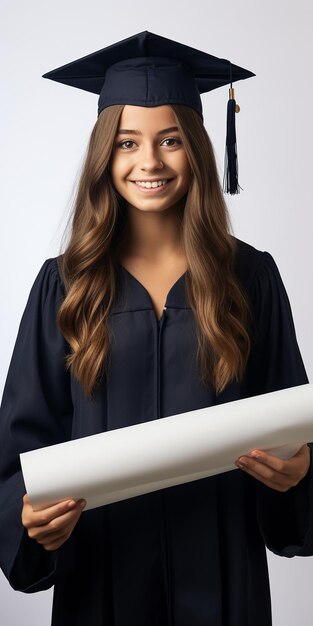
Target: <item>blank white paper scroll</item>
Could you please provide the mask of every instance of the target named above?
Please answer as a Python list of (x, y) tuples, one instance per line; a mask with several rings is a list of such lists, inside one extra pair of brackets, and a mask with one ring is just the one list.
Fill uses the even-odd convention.
[(83, 498), (87, 500), (86, 510), (176, 485), (189, 482), (238, 468), (233, 464), (239, 456), (247, 453), (255, 447), (285, 459), (295, 454), (304, 443), (313, 441), (313, 384), (303, 385), (249, 398), (191, 411), (54, 445), (20, 454), (21, 463), (26, 490), (35, 510), (68, 498)]

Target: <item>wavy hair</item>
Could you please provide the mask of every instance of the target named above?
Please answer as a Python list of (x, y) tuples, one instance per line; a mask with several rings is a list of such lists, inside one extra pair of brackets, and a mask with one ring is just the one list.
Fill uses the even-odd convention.
[[(190, 107), (176, 104), (171, 105), (192, 172), (191, 182), (184, 204), (181, 221), (182, 245), (187, 259), (186, 286), (187, 299), (195, 318), (197, 333), (197, 355), (200, 380), (219, 395), (232, 380), (240, 381), (243, 376), (251, 345), (248, 329), (249, 313), (248, 301), (235, 275), (234, 266), (236, 240), (231, 234), (228, 212), (219, 180), (213, 148), (200, 116)], [(66, 366), (80, 383), (87, 397), (91, 398), (106, 371), (110, 345), (110, 335), (107, 320), (117, 292), (116, 264), (120, 244), (126, 232), (122, 208), (123, 200), (115, 190), (110, 173), (110, 162), (119, 121), (124, 105), (114, 105), (102, 110), (91, 133), (76, 193), (71, 218), (70, 236), (65, 250), (58, 258), (59, 268), (66, 292), (57, 315), (57, 323), (70, 348), (66, 358)]]

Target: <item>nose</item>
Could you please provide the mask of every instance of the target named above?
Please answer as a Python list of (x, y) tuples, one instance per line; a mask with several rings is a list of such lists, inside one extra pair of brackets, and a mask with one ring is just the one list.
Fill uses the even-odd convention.
[(160, 168), (161, 159), (159, 155), (158, 150), (152, 146), (146, 146), (142, 151), (140, 162), (140, 170), (150, 170)]

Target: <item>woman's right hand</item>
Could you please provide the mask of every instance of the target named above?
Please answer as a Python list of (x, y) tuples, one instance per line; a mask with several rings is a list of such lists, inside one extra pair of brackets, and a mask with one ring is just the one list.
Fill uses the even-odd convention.
[(63, 501), (39, 511), (34, 511), (31, 504), (27, 492), (23, 497), (22, 524), (27, 530), (29, 537), (36, 540), (40, 544), (48, 551), (57, 550), (70, 536), (86, 504), (86, 500), (69, 500)]

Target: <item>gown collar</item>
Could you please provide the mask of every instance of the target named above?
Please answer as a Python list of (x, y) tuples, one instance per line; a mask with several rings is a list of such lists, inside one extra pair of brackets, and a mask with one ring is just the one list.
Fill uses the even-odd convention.
[[(116, 313), (141, 310), (144, 309), (154, 309), (151, 298), (149, 293), (142, 283), (135, 278), (124, 266), (118, 263), (117, 274), (118, 278), (117, 285), (117, 296), (114, 305), (112, 306), (111, 313)], [(181, 309), (190, 308), (187, 304), (186, 291), (186, 285), (185, 280), (187, 272), (184, 272), (172, 286), (168, 292), (164, 306), (167, 308), (177, 308)]]

